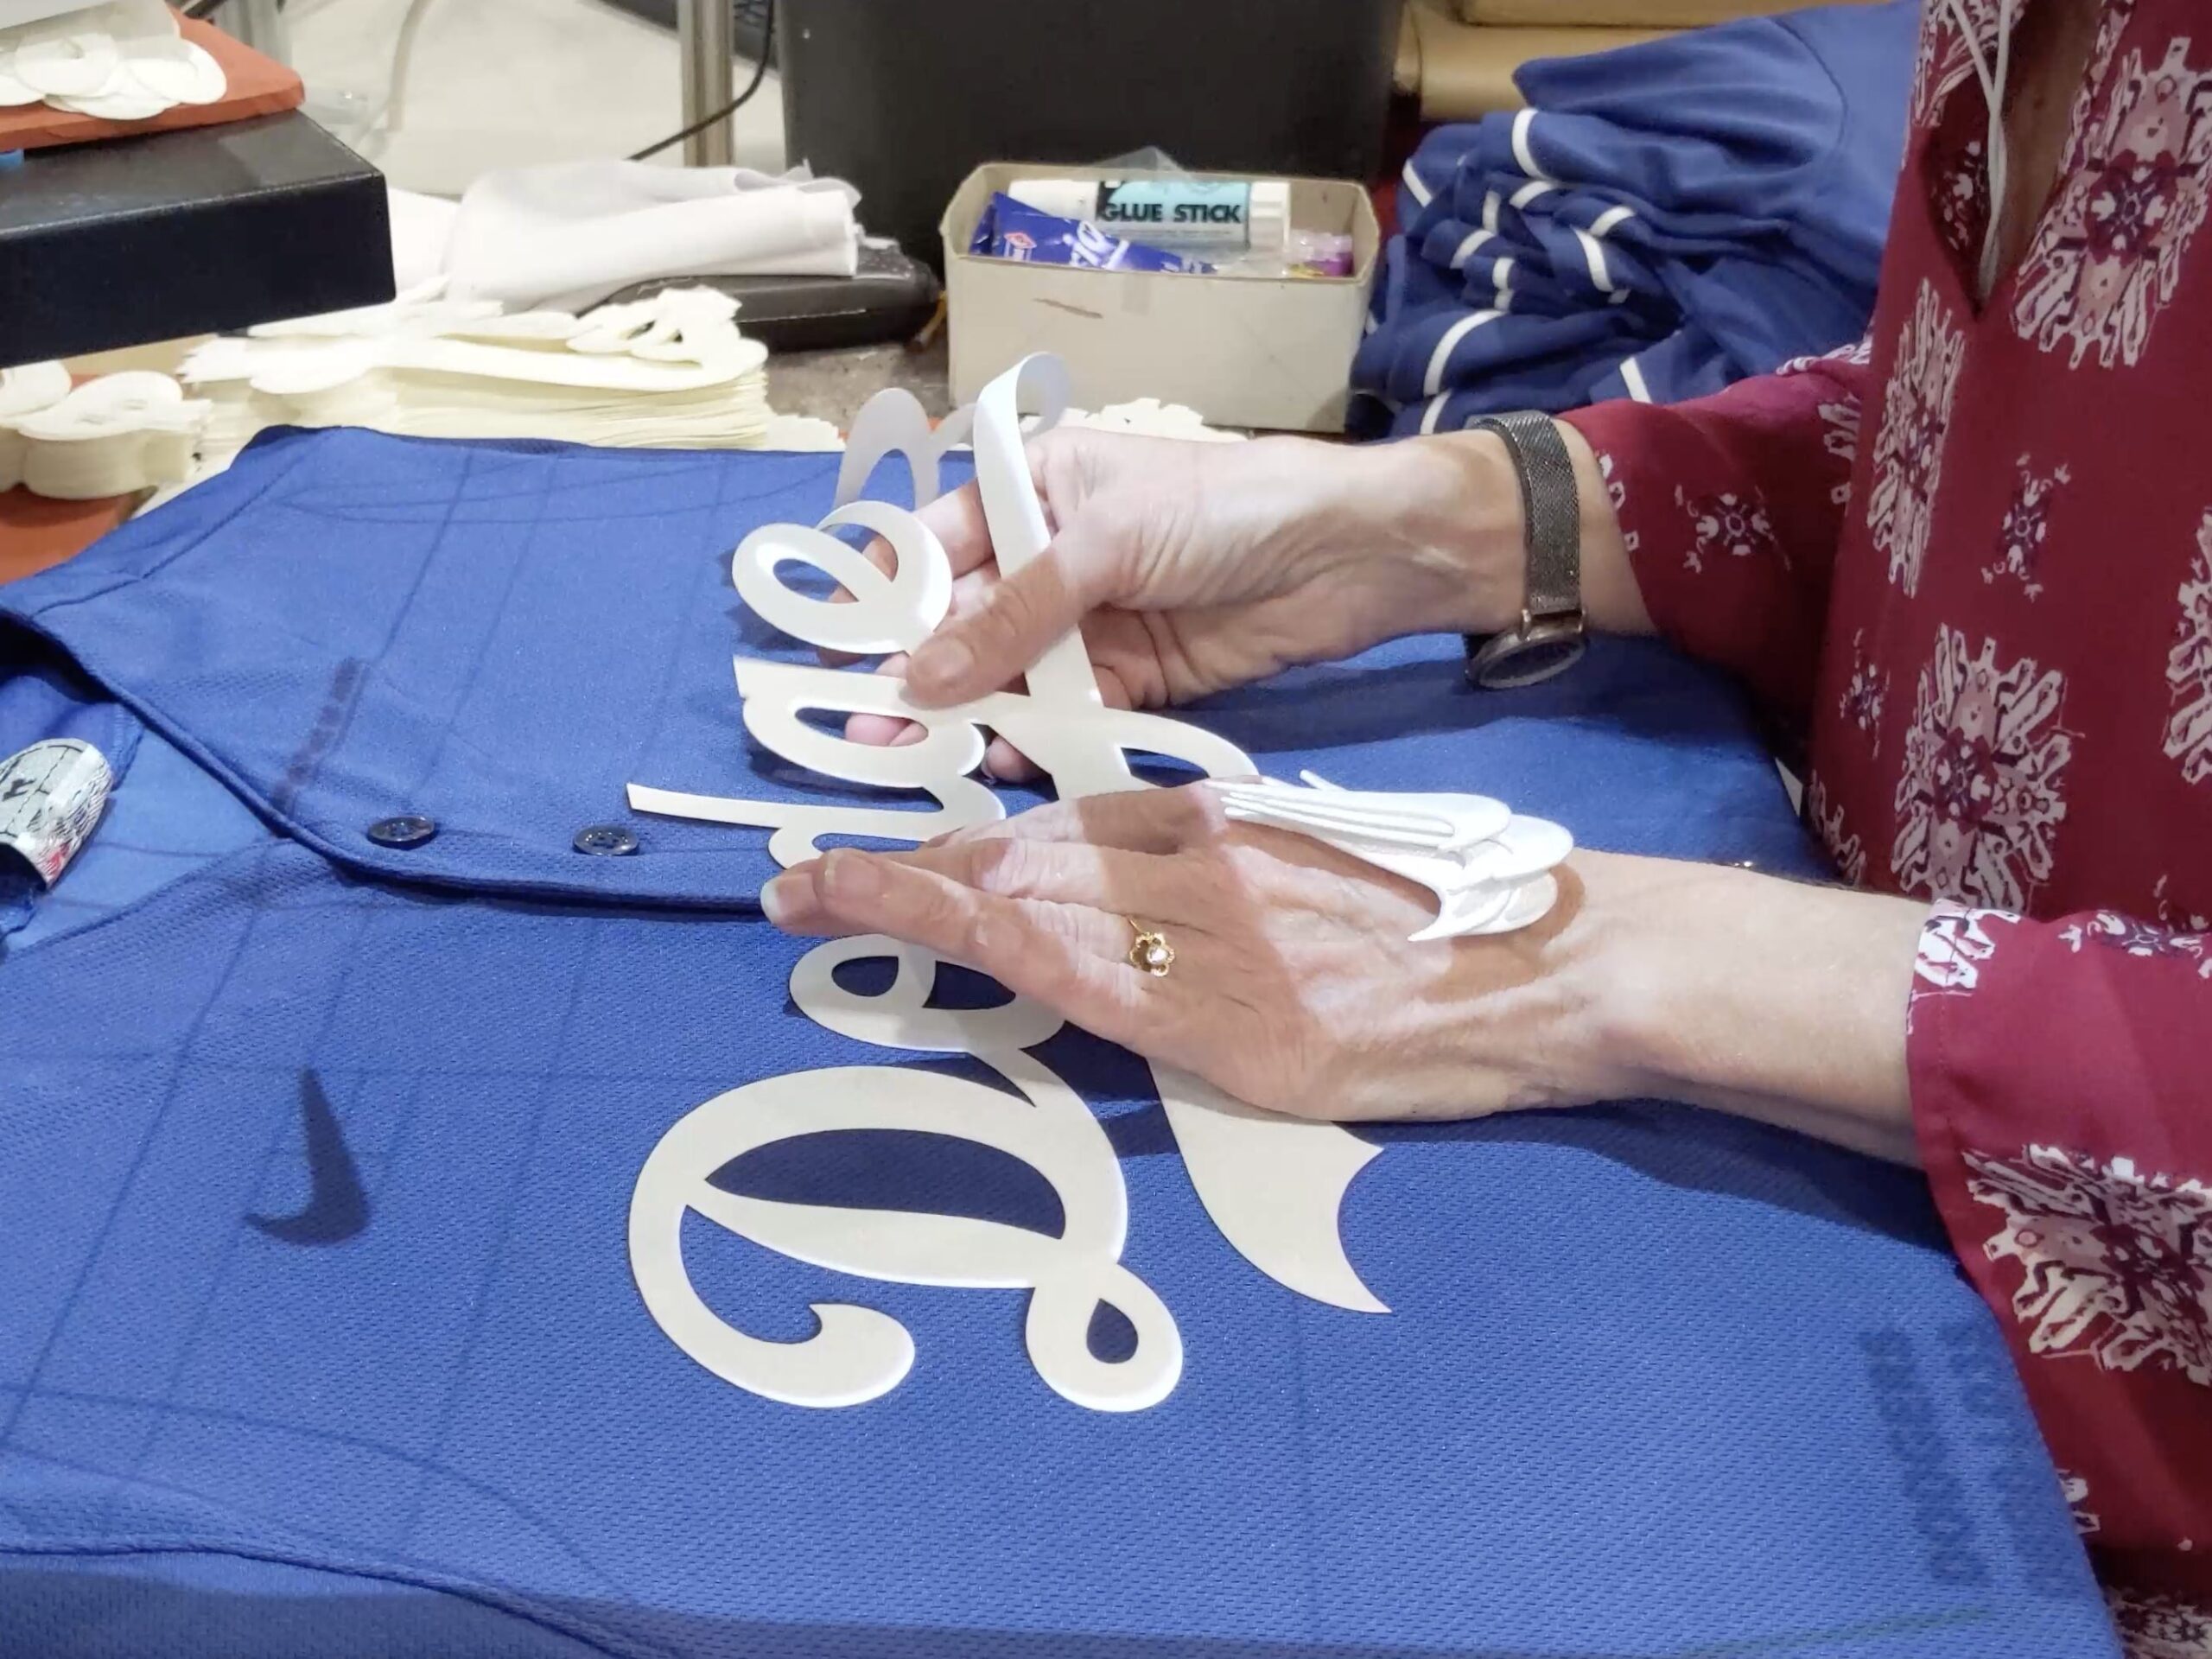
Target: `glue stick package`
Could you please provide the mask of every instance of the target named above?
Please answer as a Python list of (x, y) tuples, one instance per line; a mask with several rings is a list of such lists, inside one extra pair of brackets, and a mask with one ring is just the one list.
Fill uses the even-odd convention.
[(1084, 221), (1044, 213), (1002, 193), (995, 195), (977, 224), (969, 251), (994, 257), (1041, 263), (1054, 263), (1102, 269), (1208, 275), (1215, 269), (1209, 264), (1117, 238)]

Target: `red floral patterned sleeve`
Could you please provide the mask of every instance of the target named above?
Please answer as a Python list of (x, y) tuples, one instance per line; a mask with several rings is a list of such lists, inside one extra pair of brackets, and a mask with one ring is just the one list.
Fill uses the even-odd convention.
[(2212, 1026), (2212, 939), (2101, 911), (2044, 923), (1948, 903), (1937, 906), (1924, 931), (1909, 1023), (1910, 1072), (1919, 1141), (1938, 1205), (1962, 1261), (2005, 1327), (2025, 1388), (2135, 1653), (2212, 1654), (2212, 1100), (2202, 1061)]
[(1806, 730), (1821, 645), (1830, 577), (1849, 494), (1864, 394), (1870, 378), (1866, 348), (1858, 346), (1818, 359), (1802, 359), (1706, 398), (1666, 406), (1616, 401), (1564, 416), (1592, 443), (1605, 473), (1644, 602), (1659, 629), (1688, 652), (1737, 673), (1770, 715), (1792, 734)]

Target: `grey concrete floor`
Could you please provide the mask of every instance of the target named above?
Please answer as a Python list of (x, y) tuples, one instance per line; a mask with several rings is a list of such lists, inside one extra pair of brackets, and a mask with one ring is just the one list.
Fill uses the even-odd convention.
[[(456, 195), (485, 170), (536, 162), (623, 156), (681, 127), (679, 63), (675, 35), (600, 0), (423, 0), (411, 51), (404, 63), (394, 60), (410, 0), (293, 0), (286, 8), (292, 60), (308, 85), (311, 112), (382, 169), (395, 186), (432, 194)], [(755, 99), (733, 118), (734, 148), (739, 163), (772, 170), (784, 165), (780, 88), (772, 73)]]

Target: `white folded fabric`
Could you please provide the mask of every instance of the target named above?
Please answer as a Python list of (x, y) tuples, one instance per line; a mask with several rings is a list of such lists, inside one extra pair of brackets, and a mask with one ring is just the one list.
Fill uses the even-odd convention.
[(443, 276), (447, 252), (460, 209), (454, 201), (387, 186), (396, 289), (402, 296)]
[(858, 254), (857, 192), (840, 181), (814, 179), (802, 168), (779, 178), (745, 168), (675, 168), (626, 162), (588, 162), (497, 171), (481, 176), (461, 199), (443, 255), (451, 296), (581, 311), (632, 283), (659, 277), (747, 274), (854, 275)]

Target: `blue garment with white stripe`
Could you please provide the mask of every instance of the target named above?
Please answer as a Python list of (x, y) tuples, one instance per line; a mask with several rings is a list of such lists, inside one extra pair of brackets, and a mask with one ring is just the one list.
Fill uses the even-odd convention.
[(1788, 359), (1858, 340), (1871, 312), (1903, 141), (1919, 8), (1910, 0), (1885, 5), (1835, 7), (1720, 25), (1608, 53), (1529, 63), (1516, 77), (1532, 108), (1433, 130), (1407, 164), (1398, 200), (1401, 232), (1387, 248), (1369, 334), (1355, 361), (1356, 422), (1370, 435), (1455, 429), (1483, 414), (1529, 407), (1556, 410), (1622, 396), (1662, 403), (1701, 395)]

